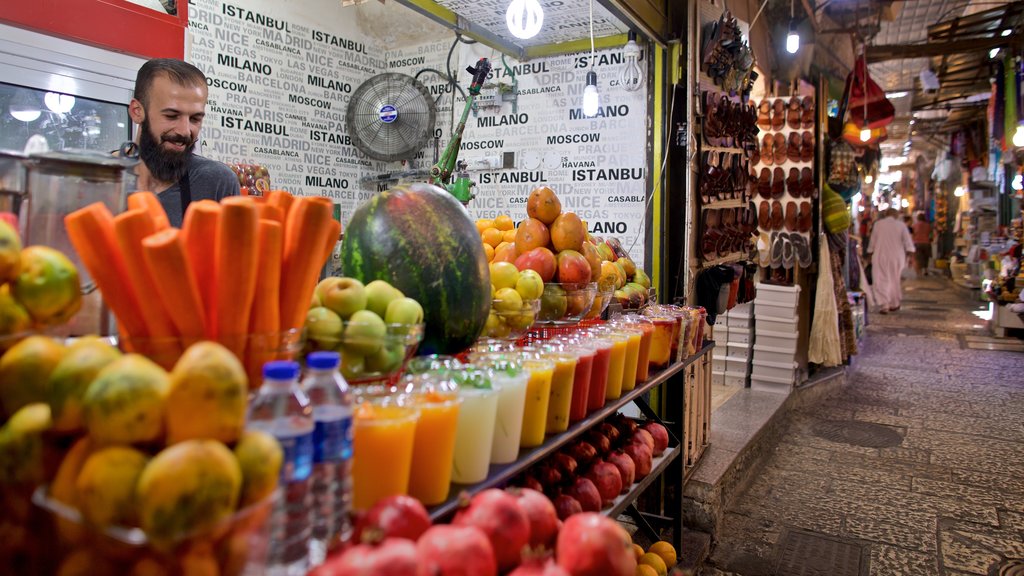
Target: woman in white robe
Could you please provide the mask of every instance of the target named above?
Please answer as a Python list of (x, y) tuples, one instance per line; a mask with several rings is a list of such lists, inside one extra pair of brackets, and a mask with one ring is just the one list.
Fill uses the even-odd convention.
[(915, 249), (912, 238), (906, 226), (898, 218), (898, 211), (889, 208), (875, 224), (871, 233), (868, 251), (871, 259), (872, 273), (872, 288), (873, 294), (882, 314), (899, 310), (902, 298), (901, 281), (901, 274), (907, 263), (908, 256), (914, 253)]

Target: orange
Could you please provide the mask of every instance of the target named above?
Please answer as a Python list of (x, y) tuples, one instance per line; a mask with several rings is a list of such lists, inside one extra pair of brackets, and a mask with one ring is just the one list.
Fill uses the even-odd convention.
[(636, 567), (635, 576), (658, 576), (657, 571), (652, 567), (648, 565), (640, 564)]
[(494, 219), (494, 227), (501, 231), (510, 231), (514, 229), (514, 223), (510, 215), (500, 215)]
[(558, 216), (550, 226), (551, 241), (554, 247), (556, 253), (565, 250), (581, 251), (585, 239), (586, 231), (579, 217), (575, 213), (567, 212)]
[(653, 568), (656, 572), (657, 576), (666, 576), (668, 569), (664, 561), (659, 555), (652, 553), (646, 553), (639, 559), (639, 564), (643, 565), (647, 565)]
[(481, 234), (483, 242), (492, 246), (493, 247), (497, 247), (502, 241), (503, 236), (501, 231), (500, 231), (492, 227), (484, 230)]
[(547, 226), (539, 220), (531, 218), (522, 223), (517, 230), (515, 242), (517, 252), (521, 254), (525, 253), (535, 248), (546, 247), (550, 239), (550, 234)]
[(516, 229), (510, 229), (503, 232), (503, 240), (506, 242), (514, 242), (516, 235)]
[(484, 243), (484, 249), (486, 257), (489, 263), (493, 259), (495, 252), (495, 248), (488, 244)]
[(541, 186), (531, 191), (527, 203), (527, 214), (532, 218), (539, 220), (545, 224), (551, 224), (561, 214), (561, 204), (554, 191), (549, 186)]
[(667, 566), (675, 566), (678, 560), (676, 551), (670, 542), (660, 541), (651, 545), (647, 552), (656, 554), (662, 558)]
[(477, 228), (480, 233), (489, 228), (493, 228), (494, 224), (493, 220), (489, 219), (478, 219), (475, 223)]
[(644, 554), (643, 547), (638, 544), (633, 543), (632, 547), (635, 555), (635, 557), (638, 562)]
[(518, 255), (515, 244), (511, 243), (504, 243), (495, 249), (492, 262), (507, 262), (514, 263)]

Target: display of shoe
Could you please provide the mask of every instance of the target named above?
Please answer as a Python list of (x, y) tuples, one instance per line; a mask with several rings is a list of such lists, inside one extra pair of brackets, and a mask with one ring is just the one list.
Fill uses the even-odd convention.
[(788, 201), (785, 206), (784, 217), (784, 226), (787, 232), (794, 232), (797, 228), (797, 203), (793, 201)]
[(792, 233), (789, 237), (794, 247), (796, 255), (796, 261), (800, 268), (808, 268), (812, 263), (812, 256), (810, 246), (807, 238), (803, 234)]
[(799, 197), (799, 188), (800, 184), (799, 175), (799, 169), (792, 166), (786, 179), (786, 188), (788, 193), (795, 198)]
[(773, 268), (781, 268), (783, 265), (783, 247), (781, 238), (779, 232), (772, 232), (770, 244), (770, 266)]
[(806, 201), (802, 201), (799, 205), (798, 217), (797, 218), (798, 223), (797, 228), (799, 232), (804, 233), (810, 232), (813, 223), (812, 216), (812, 206), (810, 202)]
[(771, 229), (777, 231), (781, 230), (783, 226), (784, 217), (782, 204), (777, 200), (773, 200), (771, 203), (771, 212), (770, 219)]
[(768, 99), (766, 98), (759, 103), (758, 108), (757, 125), (762, 131), (766, 131), (770, 130), (772, 126), (771, 117), (771, 112), (772, 106)]
[(795, 251), (790, 234), (783, 232), (780, 236), (782, 244), (782, 265), (784, 269), (790, 269), (794, 267), (795, 261)]
[(801, 162), (801, 138), (799, 132), (791, 132), (788, 137), (786, 151), (787, 157), (789, 162)]
[(797, 97), (790, 97), (787, 107), (787, 122), (788, 127), (794, 130), (799, 130), (801, 127), (802, 118), (801, 99)]

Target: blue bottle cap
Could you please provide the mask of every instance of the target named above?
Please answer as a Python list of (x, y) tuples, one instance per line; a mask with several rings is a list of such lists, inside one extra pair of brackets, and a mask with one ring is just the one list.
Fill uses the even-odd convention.
[(337, 369), (340, 364), (340, 354), (333, 351), (319, 351), (310, 353), (307, 357), (307, 364), (309, 368), (320, 370), (330, 370)]
[(263, 370), (264, 378), (276, 380), (290, 380), (298, 378), (300, 371), (300, 367), (298, 363), (291, 361), (272, 361), (265, 364)]

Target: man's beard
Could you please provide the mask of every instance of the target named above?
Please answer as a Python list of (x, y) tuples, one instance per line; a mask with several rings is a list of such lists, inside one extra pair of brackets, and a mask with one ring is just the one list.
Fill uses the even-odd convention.
[[(178, 182), (187, 172), (192, 153), (193, 139), (176, 135), (162, 136), (159, 143), (152, 133), (148, 118), (142, 121), (139, 145), (139, 154), (141, 159), (146, 165), (152, 175), (158, 180), (164, 182)], [(162, 148), (162, 142), (180, 143), (186, 146), (182, 153)]]

